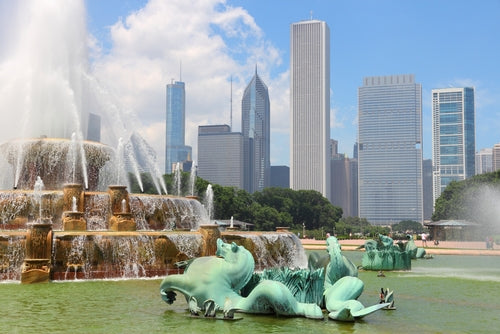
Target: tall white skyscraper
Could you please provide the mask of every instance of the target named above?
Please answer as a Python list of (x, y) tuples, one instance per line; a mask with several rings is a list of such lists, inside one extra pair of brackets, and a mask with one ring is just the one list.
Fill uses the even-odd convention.
[(295, 23), (291, 24), (291, 49), (290, 72), (291, 81), (290, 92), (291, 123), (290, 142), (290, 187), (295, 190), (315, 190), (321, 193), (330, 200), (330, 154), (329, 150), (330, 136), (330, 33), (326, 22), (314, 20)]
[(390, 76), (366, 77), (358, 91), (358, 144), (359, 217), (367, 219), (370, 223), (382, 225), (399, 223), (404, 220), (423, 221), (422, 144), (422, 120), (421, 85), (414, 82), (414, 75), (394, 75)]
[(475, 174), (475, 113), (474, 92), (474, 88), (443, 88), (443, 89), (432, 89), (432, 126), (433, 130), (432, 135), (433, 159), (433, 201), (435, 202), (442, 192), (451, 181), (463, 180), (472, 176)]

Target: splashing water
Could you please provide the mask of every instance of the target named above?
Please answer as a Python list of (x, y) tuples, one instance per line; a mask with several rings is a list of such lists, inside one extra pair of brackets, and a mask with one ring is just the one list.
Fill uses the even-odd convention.
[(212, 186), (210, 183), (207, 187), (205, 197), (204, 203), (208, 218), (209, 222), (213, 220), (213, 198), (214, 196)]
[(174, 183), (176, 190), (176, 194), (177, 196), (181, 196), (181, 176), (180, 163), (176, 163), (176, 165), (174, 173)]
[(43, 180), (38, 176), (36, 181), (35, 184), (33, 194), (36, 205), (38, 205), (39, 210), (39, 214), (38, 216), (41, 221), (42, 215), (42, 198), (44, 186)]
[(195, 187), (195, 183), (197, 175), (197, 167), (195, 163), (195, 161), (193, 161), (192, 164), (192, 166), (190, 174), (189, 185), (190, 195), (193, 196), (195, 195), (194, 189)]
[[(71, 139), (72, 144), (66, 158), (72, 160), (66, 163), (72, 166), (66, 170), (68, 179), (64, 182), (75, 182), (75, 175), (81, 174), (82, 182), (87, 190), (89, 186), (88, 173), (96, 171), (87, 170), (86, 153), (83, 149), (85, 140), (97, 140), (110, 147), (117, 147), (118, 137), (127, 143), (132, 142), (132, 136), (141, 137), (130, 129), (130, 124), (141, 125), (134, 113), (122, 106), (120, 99), (112, 95), (94, 76), (89, 60), (90, 47), (86, 23), (85, 0), (66, 1), (57, 5), (49, 1), (23, 0), (9, 3), (2, 7), (2, 20), (0, 20), (0, 31), (8, 31), (10, 34), (2, 34), (2, 48), (0, 55), (0, 109), (14, 111), (10, 113), (3, 113), (1, 119), (0, 143), (12, 141), (21, 138), (50, 138)], [(154, 157), (142, 143), (132, 143), (133, 148), (124, 153), (130, 155), (134, 152), (145, 166), (138, 167), (134, 159), (124, 167), (132, 168), (136, 177), (142, 169), (152, 174), (159, 193), (167, 191)], [(4, 172), (4, 157), (0, 155), (2, 170), (0, 183), (17, 189), (21, 181), (27, 153), (20, 141), (15, 155), (10, 158), (7, 168), (11, 168), (12, 172)], [(110, 167), (105, 170), (113, 173), (111, 177), (120, 177), (120, 183), (126, 183), (121, 171), (117, 176)], [(47, 179), (47, 185), (51, 190), (52, 184), (44, 175), (40, 175)], [(138, 177), (139, 185), (143, 191), (142, 183)], [(34, 184), (30, 184), (26, 189), (30, 189)], [(111, 183), (107, 183), (102, 189)]]

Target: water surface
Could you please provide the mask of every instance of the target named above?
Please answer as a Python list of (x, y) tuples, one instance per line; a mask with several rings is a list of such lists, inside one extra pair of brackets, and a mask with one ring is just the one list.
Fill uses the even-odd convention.
[[(462, 256), (442, 255), (430, 260), (417, 260), (412, 262), (412, 270), (407, 272), (386, 272), (386, 277), (377, 277), (376, 272), (360, 272), (360, 277), (365, 283), (365, 290), (360, 298), (362, 304), (369, 305), (378, 303), (378, 293), (381, 287), (394, 289), (396, 310), (376, 312), (355, 323), (341, 323), (328, 320), (317, 320), (241, 314), (241, 321), (229, 321), (189, 318), (183, 297), (178, 295), (178, 300), (172, 305), (165, 304), (159, 295), (160, 278), (143, 280), (104, 280), (69, 282), (53, 282), (46, 284), (22, 285), (17, 282), (0, 283), (0, 333), (212, 333), (295, 333), (307, 331), (311, 333), (388, 333), (392, 332), (419, 333), (495, 333), (499, 331), (500, 317), (500, 257), (488, 256)], [(361, 264), (361, 252), (343, 252), (356, 264)]]

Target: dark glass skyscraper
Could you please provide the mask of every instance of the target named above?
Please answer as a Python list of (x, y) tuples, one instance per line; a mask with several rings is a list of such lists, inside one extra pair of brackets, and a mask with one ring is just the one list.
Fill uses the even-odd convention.
[(262, 190), (269, 185), (270, 179), (270, 101), (267, 87), (258, 75), (256, 67), (255, 74), (245, 90), (242, 99), (242, 132), (244, 144), (244, 149), (243, 153), (244, 159), (244, 189), (251, 193)]
[(433, 156), (433, 197), (434, 203), (448, 184), (452, 181), (463, 180), (472, 176), (475, 174), (475, 115), (474, 88), (444, 88), (444, 89), (432, 89), (432, 112), (433, 116), (432, 120), (433, 128), (432, 136)]
[(182, 162), (191, 157), (191, 152), (192, 150), (190, 146), (185, 146), (185, 86), (184, 82), (175, 82), (167, 85), (166, 96), (166, 150), (165, 173), (168, 174), (172, 173), (172, 165), (178, 162)]

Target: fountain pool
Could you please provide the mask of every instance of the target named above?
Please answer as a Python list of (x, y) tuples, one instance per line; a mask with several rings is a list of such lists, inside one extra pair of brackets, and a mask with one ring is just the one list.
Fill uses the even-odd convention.
[[(187, 333), (291, 333), (307, 331), (314, 332), (368, 333), (410, 332), (427, 333), (498, 333), (500, 308), (498, 301), (500, 294), (498, 287), (500, 280), (500, 256), (465, 256), (443, 255), (430, 260), (416, 260), (411, 272), (387, 272), (385, 278), (376, 277), (376, 273), (369, 271), (360, 271), (360, 278), (365, 282), (365, 290), (359, 300), (365, 304), (373, 304), (377, 299), (381, 286), (395, 291), (396, 310), (375, 312), (363, 321), (350, 323), (300, 318), (285, 318), (244, 314), (241, 321), (218, 321), (189, 318), (185, 301), (180, 299), (172, 305), (165, 304), (159, 296), (160, 278), (133, 280), (90, 280), (57, 282), (41, 285), (21, 285), (16, 282), (5, 282), (0, 284), (1, 303), (0, 312), (4, 315), (0, 324), (0, 333), (37, 333), (41, 332), (62, 333)], [(342, 252), (356, 264), (361, 264), (362, 252)]]

